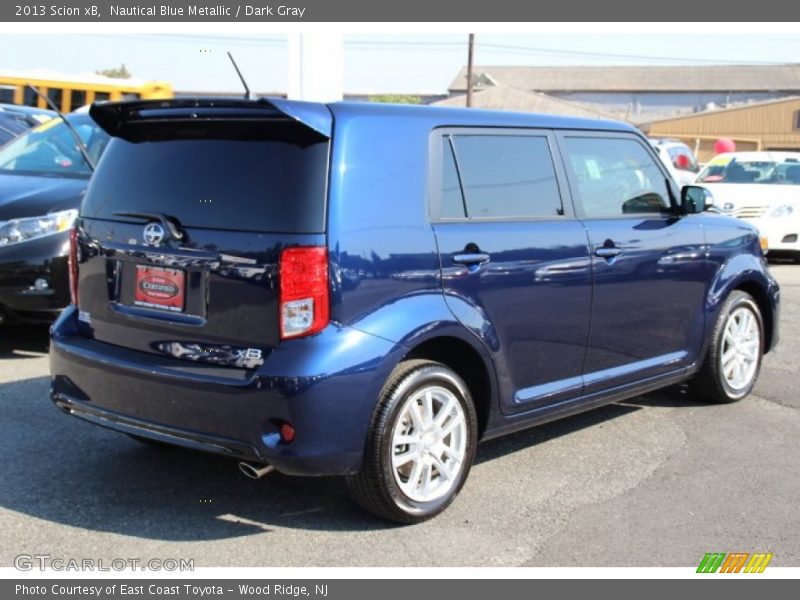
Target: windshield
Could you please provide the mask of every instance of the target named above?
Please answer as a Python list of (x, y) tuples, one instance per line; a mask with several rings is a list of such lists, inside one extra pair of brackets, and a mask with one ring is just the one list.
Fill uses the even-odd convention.
[[(83, 158), (72, 133), (60, 118), (55, 118), (41, 125), (20, 136), (0, 149), (0, 174), (38, 175), (76, 177), (87, 177), (91, 175), (91, 170)], [(96, 164), (110, 137), (87, 115), (80, 114), (66, 116), (88, 149), (89, 155)]]
[(739, 161), (735, 158), (724, 164), (709, 164), (697, 178), (697, 182), (708, 183), (744, 183), (790, 185), (800, 185), (800, 159), (787, 159), (783, 161), (765, 160)]

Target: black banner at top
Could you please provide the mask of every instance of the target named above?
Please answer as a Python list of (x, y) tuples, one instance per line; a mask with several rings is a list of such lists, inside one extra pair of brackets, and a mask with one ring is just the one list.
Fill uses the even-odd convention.
[(778, 0), (761, 0), (757, 4), (684, 0), (671, 0), (667, 2), (643, 2), (639, 0), (623, 0), (548, 2), (525, 2), (518, 0), (494, 0), (484, 3), (459, 0), (403, 0), (399, 2), (381, 2), (374, 0), (211, 0), (205, 3), (182, 0), (102, 0), (13, 0), (0, 4), (0, 21), (9, 22), (370, 22), (440, 22), (444, 23), (551, 22), (625, 22), (658, 21), (681, 22), (689, 21), (736, 22), (774, 21), (779, 15), (781, 22), (800, 20), (800, 4)]

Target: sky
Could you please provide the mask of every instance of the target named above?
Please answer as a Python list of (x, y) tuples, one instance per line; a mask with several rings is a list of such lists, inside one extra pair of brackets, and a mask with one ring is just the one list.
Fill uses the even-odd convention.
[[(185, 34), (128, 32), (68, 34), (11, 33), (7, 30), (0, 32), (0, 70), (48, 69), (71, 75), (124, 65), (137, 78), (171, 82), (175, 90), (213, 92), (238, 91), (242, 88), (225, 54), (232, 51), (252, 90), (263, 93), (286, 91), (288, 83), (287, 35), (280, 33), (195, 33)], [(605, 34), (593, 33), (476, 34), (475, 65), (653, 65), (766, 64), (800, 62), (800, 35), (783, 31), (776, 34), (710, 33), (696, 32), (690, 33)], [(349, 93), (443, 93), (467, 59), (467, 34), (411, 34), (365, 33), (344, 36), (344, 92)]]

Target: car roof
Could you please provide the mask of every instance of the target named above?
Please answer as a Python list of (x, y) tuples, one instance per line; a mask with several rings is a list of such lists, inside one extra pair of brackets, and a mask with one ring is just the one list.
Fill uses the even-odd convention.
[(664, 146), (662, 147), (671, 146), (678, 146), (684, 148), (688, 148), (688, 146), (683, 142), (679, 140), (670, 138), (648, 138), (651, 144), (655, 146)]
[(641, 135), (640, 131), (628, 123), (619, 121), (534, 113), (441, 106), (396, 104), (365, 102), (342, 101), (326, 104), (334, 116), (354, 117), (359, 116), (425, 118), (442, 126), (477, 126), (520, 127), (609, 130), (631, 132)]
[(711, 160), (719, 164), (733, 160), (740, 162), (745, 161), (771, 161), (778, 162), (790, 160), (800, 161), (800, 152), (778, 151), (744, 151), (742, 152), (735, 152), (723, 153), (716, 156)]
[(42, 109), (35, 107), (4, 103), (0, 103), (0, 112), (4, 112), (20, 114), (31, 116), (43, 115), (52, 118), (58, 115), (54, 111), (46, 109)]

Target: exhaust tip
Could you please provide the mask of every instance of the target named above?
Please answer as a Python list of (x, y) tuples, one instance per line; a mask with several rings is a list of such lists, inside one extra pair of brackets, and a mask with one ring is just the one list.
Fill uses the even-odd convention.
[(255, 464), (242, 461), (238, 463), (239, 470), (244, 475), (252, 479), (260, 479), (276, 469), (272, 465)]

